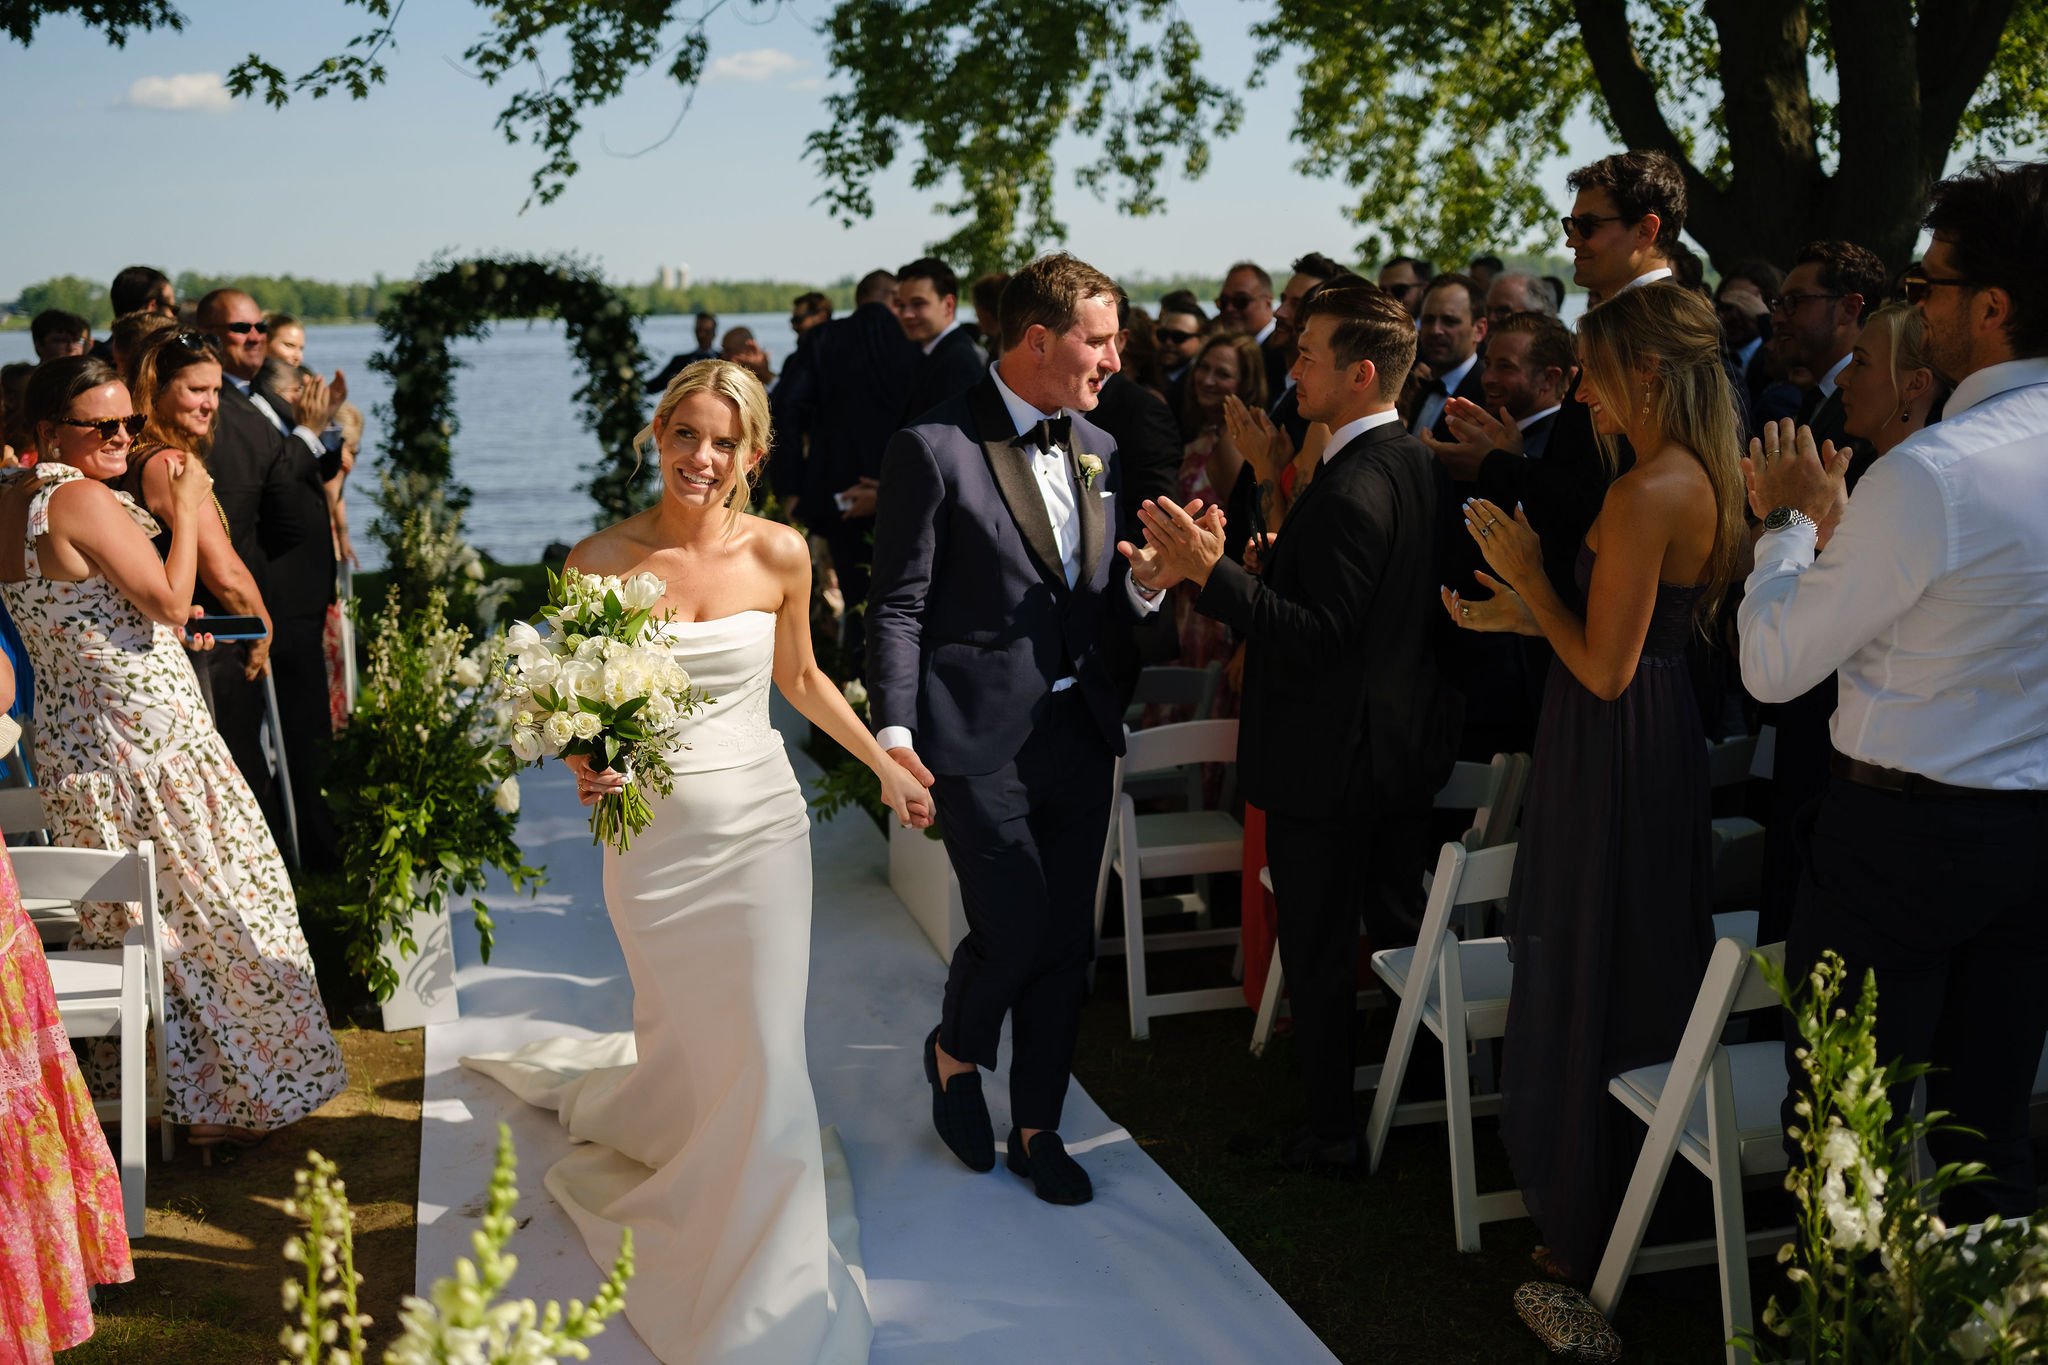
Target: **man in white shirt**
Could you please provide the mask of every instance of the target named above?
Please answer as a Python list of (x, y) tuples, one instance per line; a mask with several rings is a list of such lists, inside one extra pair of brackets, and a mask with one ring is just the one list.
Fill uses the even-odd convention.
[(1808, 829), (1806, 868), (1788, 942), (1788, 972), (1795, 981), (1829, 948), (1846, 958), (1852, 984), (1874, 969), (1879, 991), (1878, 1056), (1931, 1064), (1927, 1103), (1984, 1135), (1944, 1134), (1930, 1140), (1937, 1161), (1981, 1160), (1990, 1180), (1950, 1188), (1941, 1211), (1953, 1223), (2033, 1213), (2036, 1203), (2027, 1109), (2048, 1023), (2048, 607), (2048, 275), (2048, 163), (1972, 171), (1937, 185), (1927, 222), (1935, 237), (1908, 295), (1921, 307), (1933, 366), (1957, 385), (1942, 418), (1877, 461), (1846, 505), (1805, 444), (1786, 452), (1768, 430), (1753, 471), (1752, 507), (1768, 511), (1739, 615), (1743, 679), (1759, 701), (1786, 701), (1838, 671), (1834, 777)]

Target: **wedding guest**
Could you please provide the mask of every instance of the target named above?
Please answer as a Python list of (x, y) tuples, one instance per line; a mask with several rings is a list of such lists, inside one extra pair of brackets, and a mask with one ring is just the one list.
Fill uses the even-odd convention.
[[(1173, 497), (1184, 506), (1196, 501), (1217, 506), (1236, 485), (1245, 461), (1224, 433), (1225, 399), (1236, 396), (1250, 408), (1265, 409), (1267, 398), (1262, 348), (1241, 332), (1210, 337), (1193, 366), (1181, 427), (1197, 431), (1184, 447)], [(1195, 610), (1199, 587), (1185, 582), (1172, 590), (1170, 606), (1179, 643), (1179, 663), (1196, 668), (1229, 660), (1233, 643), (1224, 622)], [(1220, 715), (1233, 714), (1232, 698), (1224, 701)]]
[[(1865, 459), (1851, 446), (1835, 447), (1827, 463), (1840, 466), (1843, 496), (1852, 493), (1869, 465), (1931, 421), (1948, 389), (1929, 363), (1925, 324), (1916, 308), (1892, 303), (1871, 314), (1837, 380), (1843, 432), (1869, 451)], [(1826, 791), (1833, 750), (1829, 730), (1840, 692), (1837, 676), (1833, 674), (1791, 702), (1768, 708), (1774, 733), (1763, 892), (1760, 904), (1759, 942), (1776, 942), (1788, 936), (1801, 872), (1801, 824)], [(1781, 450), (1794, 442), (1789, 424), (1780, 423), (1776, 435)], [(1752, 437), (1752, 451), (1761, 454), (1761, 442)]]
[(1563, 219), (1566, 245), (1574, 259), (1574, 282), (1608, 300), (1628, 288), (1672, 278), (1672, 255), (1684, 223), (1686, 200), (1684, 181), (1676, 163), (1657, 151), (1632, 151), (1611, 155), (1571, 172), (1566, 183), (1575, 196), (1572, 212)]
[(175, 331), (177, 327), (175, 320), (162, 314), (137, 311), (117, 318), (107, 339), (107, 356), (98, 358), (107, 359), (116, 371), (132, 383), (135, 357), (156, 334)]
[(1305, 425), (1300, 419), (1292, 393), (1293, 382), (1291, 372), (1295, 349), (1296, 319), (1303, 302), (1316, 289), (1337, 276), (1350, 273), (1320, 252), (1309, 252), (1293, 261), (1290, 277), (1275, 308), (1276, 337), (1283, 337), (1284, 356), (1287, 368), (1275, 383), (1269, 370), (1269, 414), (1298, 440)]
[[(346, 1081), (300, 926), (292, 885), (251, 793), (209, 720), (177, 633), (191, 617), (200, 539), (216, 513), (204, 464), (181, 453), (170, 458), (170, 555), (161, 560), (150, 544), (156, 520), (102, 483), (124, 473), (133, 435), (147, 422), (112, 369), (88, 356), (42, 366), (31, 384), (29, 403), (44, 461), (0, 501), (0, 548), (0, 590), (46, 683), (35, 741), (39, 781), (53, 837), (75, 847), (124, 848), (152, 840), (167, 951), (164, 961), (169, 1061), (163, 1121), (185, 1125), (193, 1145), (247, 1144), (308, 1114), (340, 1091)], [(84, 947), (118, 946), (133, 922), (126, 904), (84, 902), (79, 906)]]
[(771, 386), (776, 377), (768, 356), (750, 328), (734, 327), (726, 332), (720, 343), (720, 356), (743, 365), (766, 387)]
[(1557, 307), (1546, 284), (1534, 275), (1516, 272), (1499, 274), (1488, 284), (1486, 291), (1486, 316), (1490, 327), (1497, 327), (1509, 317), (1519, 314), (1537, 314), (1556, 317)]
[[(137, 409), (145, 418), (144, 430), (129, 449), (127, 463), (112, 484), (152, 514), (160, 524), (169, 525), (173, 517), (173, 469), (183, 456), (205, 461), (212, 447), (223, 376), (218, 356), (207, 339), (195, 334), (165, 334), (138, 354), (129, 387)], [(204, 519), (200, 527), (195, 600), (208, 615), (235, 614), (255, 616), (263, 621), (267, 638), (248, 642), (242, 661), (243, 680), (254, 683), (267, 667), (272, 622), (255, 577), (232, 544), (224, 514)], [(210, 711), (213, 673), (209, 658), (193, 660)], [(169, 556), (172, 533), (162, 530), (155, 538), (158, 553)]]
[(1764, 391), (1781, 372), (1767, 344), (1771, 327), (1771, 301), (1777, 298), (1783, 286), (1782, 273), (1766, 261), (1747, 262), (1724, 274), (1714, 290), (1715, 311), (1723, 333), (1724, 360), (1745, 416), (1745, 430), (1757, 430), (1762, 421), (1793, 414), (1786, 411), (1767, 415), (1758, 412), (1758, 403)]
[[(0, 1093), (5, 1095), (7, 1122), (0, 1135), (0, 1286), (0, 1359), (37, 1365), (92, 1336), (91, 1296), (95, 1286), (133, 1280), (119, 1173), (65, 1032), (37, 928), (24, 908), (4, 846), (0, 846)], [(0, 657), (0, 705), (13, 705), (15, 676), (5, 657)]]
[(1485, 354), (1479, 371), (1486, 409), (1513, 422), (1520, 434), (1525, 458), (1541, 459), (1576, 368), (1575, 346), (1570, 331), (1556, 318), (1543, 313), (1528, 312), (1511, 315), (1489, 329)]
[[(363, 436), (363, 415), (353, 404), (342, 403), (333, 416), (341, 436), (340, 467), (324, 484), (338, 565), (346, 564), (351, 572), (361, 569), (349, 537), (345, 500), (345, 482), (355, 466)], [(346, 655), (349, 642), (344, 632), (344, 606), (339, 599), (328, 606), (322, 634), (323, 654), (327, 669), (331, 724), (337, 733), (345, 726), (351, 712)]]
[[(204, 295), (197, 310), (200, 330), (217, 338), (224, 377), (208, 464), (233, 546), (255, 573), (274, 626), (269, 662), (275, 682), (301, 862), (310, 871), (338, 866), (338, 834), (323, 791), (330, 755), (328, 716), (331, 710), (322, 642), (328, 605), (335, 600), (335, 558), (323, 482), (339, 467), (339, 451), (328, 451), (319, 434), (347, 387), (338, 371), (334, 383), (302, 378), (290, 432), (253, 384), (263, 364), (268, 327), (257, 301), (242, 291), (223, 289)], [(212, 663), (216, 724), (260, 798), (269, 786), (268, 766), (257, 736), (264, 710), (262, 691), (246, 679), (246, 664), (231, 650), (215, 650)]]
[[(1090, 419), (1115, 441), (1114, 459), (1123, 498), (1130, 505), (1175, 494), (1180, 474), (1183, 446), (1179, 424), (1161, 396), (1135, 379), (1135, 336), (1145, 314), (1131, 305), (1126, 292), (1117, 290), (1119, 332), (1116, 345), (1123, 368), (1104, 378)], [(1104, 614), (1100, 644), (1117, 692), (1128, 707), (1143, 664), (1172, 658), (1177, 648), (1177, 632), (1170, 613), (1161, 611), (1133, 621), (1118, 613)]]
[[(175, 287), (169, 277), (155, 267), (128, 266), (116, 274), (109, 287), (109, 299), (116, 326), (124, 319), (136, 315), (162, 318), (175, 323), (178, 319), (178, 306)], [(115, 348), (113, 336), (109, 336), (94, 344), (91, 354), (125, 372)]]
[(86, 319), (76, 314), (57, 309), (44, 309), (31, 320), (31, 339), (39, 363), (86, 353), (92, 344), (90, 327)]
[(1431, 433), (1440, 439), (1449, 437), (1449, 429), (1442, 419), (1446, 401), (1453, 396), (1473, 401), (1483, 397), (1477, 366), (1479, 350), (1487, 335), (1488, 320), (1485, 311), (1485, 291), (1470, 276), (1452, 274), (1437, 277), (1426, 287), (1418, 320), (1418, 370), (1426, 365), (1428, 374), (1422, 379), (1418, 406), (1410, 424), (1411, 434)]
[(1441, 467), (1401, 426), (1394, 402), (1414, 355), (1415, 333), (1407, 312), (1378, 288), (1324, 288), (1305, 303), (1295, 373), (1303, 415), (1333, 432), (1311, 495), (1298, 502), (1257, 576), (1224, 558), (1220, 517), (1196, 521), (1170, 500), (1141, 510), (1147, 541), (1168, 569), (1201, 585), (1197, 606), (1248, 640), (1238, 770), (1244, 799), (1267, 812), (1267, 849), (1278, 905), (1280, 950), (1289, 985), (1307, 1123), (1283, 1142), (1282, 1164), (1299, 1169), (1354, 1169), (1359, 1155), (1353, 1087), (1358, 937), (1361, 919), (1376, 947), (1412, 942), (1419, 916), (1432, 795), (1450, 769), (1455, 698), (1439, 679), (1436, 653), (1437, 540), (1449, 488)]
[(1191, 290), (1175, 290), (1164, 296), (1159, 305), (1154, 331), (1155, 338), (1159, 345), (1165, 377), (1170, 385), (1179, 382), (1193, 363), (1209, 327), (1209, 319)]
[(1283, 384), (1291, 356), (1288, 337), (1284, 335), (1276, 313), (1272, 279), (1268, 272), (1253, 262), (1242, 261), (1230, 267), (1215, 303), (1217, 331), (1247, 333), (1262, 349), (1267, 392), (1277, 392)]
[(1119, 353), (1122, 366), (1118, 375), (1157, 396), (1164, 406), (1167, 386), (1153, 320), (1142, 308), (1133, 308), (1125, 296), (1119, 295), (1123, 300), (1120, 306), (1123, 324)]
[(1468, 262), (1467, 275), (1480, 285), (1482, 290), (1490, 289), (1492, 283), (1505, 269), (1505, 264), (1498, 255), (1484, 254), (1473, 258)]
[[(856, 310), (817, 329), (803, 374), (787, 373), (775, 396), (776, 438), (803, 450), (798, 501), (805, 524), (827, 541), (843, 600), (850, 604), (866, 601), (873, 553), (871, 539), (882, 454), (900, 422), (921, 355), (905, 335), (890, 306), (898, 283), (890, 271), (876, 270), (863, 277), (856, 288)], [(848, 608), (841, 619), (841, 666), (849, 678), (859, 676), (866, 662), (863, 613)]]
[(294, 316), (283, 312), (272, 312), (265, 317), (268, 328), (266, 356), (277, 359), (294, 368), (303, 365), (306, 337), (304, 325)]
[(906, 424), (979, 382), (987, 367), (987, 358), (972, 328), (957, 316), (959, 285), (952, 269), (936, 258), (922, 256), (895, 271), (897, 285), (892, 307), (905, 335), (921, 352), (903, 414)]
[(832, 305), (828, 296), (821, 291), (810, 291), (794, 298), (791, 306), (790, 327), (801, 345), (803, 338), (817, 327), (830, 320), (832, 315)]
[(252, 391), (264, 399), (269, 409), (278, 415), (280, 429), (289, 432), (297, 423), (297, 409), (304, 382), (301, 366), (271, 353), (264, 359), (253, 382)]
[(1869, 250), (1844, 240), (1810, 242), (1800, 250), (1779, 291), (1771, 301), (1771, 332), (1769, 344), (1775, 358), (1788, 369), (1805, 369), (1815, 380), (1804, 395), (1798, 415), (1800, 422), (1813, 428), (1816, 441), (1841, 441), (1844, 433), (1835, 379), (1847, 364), (1868, 309), (1881, 301), (1889, 275), (1882, 262)]
[(985, 351), (992, 361), (995, 349), (1000, 345), (1000, 297), (1010, 277), (1006, 272), (995, 271), (985, 273), (975, 279), (971, 286), (971, 301), (975, 310), (975, 324), (982, 338)]
[(1614, 1219), (1643, 1129), (1616, 1128), (1606, 1088), (1611, 1075), (1672, 1057), (1704, 969), (1711, 936), (1710, 815), (1705, 742), (1686, 658), (1687, 640), (1709, 624), (1745, 542), (1737, 426), (1713, 312), (1701, 294), (1678, 288), (1625, 289), (1580, 321), (1581, 395), (1606, 446), (1626, 436), (1636, 458), (1614, 482), (1578, 553), (1583, 612), (1555, 592), (1527, 516), (1480, 498), (1465, 504), (1466, 528), (1487, 562), (1480, 601), (1445, 588), (1445, 608), (1466, 629), (1543, 635), (1556, 655), (1545, 689), (1506, 922), (1514, 969), (1502, 1079), (1502, 1132), (1518, 1187), (1544, 1241), (1535, 1258), (1548, 1275), (1586, 1282)]
[(1704, 284), (1705, 266), (1703, 260), (1680, 240), (1669, 245), (1666, 252), (1674, 283), (1710, 298)]
[(645, 391), (651, 393), (665, 392), (669, 382), (691, 364), (702, 360), (719, 358), (719, 353), (713, 344), (718, 332), (717, 315), (702, 310), (695, 315), (694, 324), (695, 350), (673, 357), (654, 378), (646, 382)]
[(2048, 1022), (2048, 920), (2040, 914), (2041, 850), (2048, 845), (2048, 733), (2040, 704), (2048, 677), (2048, 347), (2048, 163), (1976, 167), (1937, 184), (1925, 222), (1934, 238), (1906, 292), (1923, 317), (1929, 367), (1956, 384), (1938, 423), (1915, 432), (1873, 465), (1834, 526), (1838, 490), (1806, 440), (1787, 453), (1779, 433), (1767, 430), (1752, 468), (1752, 506), (1770, 508), (1739, 614), (1743, 677), (1758, 699), (1783, 701), (1838, 672), (1833, 778), (1813, 818), (1786, 965), (1796, 980), (1829, 948), (1844, 956), (1851, 982), (1874, 970), (1878, 991), (1877, 1056), (1932, 1065), (1925, 1079), (1927, 1108), (1952, 1114), (1954, 1125), (1929, 1136), (1935, 1161), (1982, 1161), (1988, 1180), (1949, 1186), (1940, 1213), (1953, 1225), (2029, 1215), (2038, 1203), (2027, 1111)]
[(1382, 265), (1377, 276), (1378, 287), (1389, 295), (1412, 315), (1420, 314), (1422, 302), (1422, 295), (1427, 284), (1437, 273), (1430, 261), (1398, 254)]
[(1566, 282), (1561, 278), (1553, 275), (1546, 275), (1541, 277), (1542, 282), (1549, 291), (1553, 300), (1555, 311), (1561, 314), (1567, 292)]

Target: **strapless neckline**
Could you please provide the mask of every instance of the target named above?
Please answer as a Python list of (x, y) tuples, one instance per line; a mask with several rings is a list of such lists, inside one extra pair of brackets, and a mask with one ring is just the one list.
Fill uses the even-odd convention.
[(703, 618), (691, 621), (683, 621), (667, 620), (660, 623), (659, 629), (677, 629), (695, 626), (717, 625), (738, 620), (746, 617), (759, 616), (774, 617), (776, 613), (760, 609), (748, 609), (742, 611), (711, 618)]

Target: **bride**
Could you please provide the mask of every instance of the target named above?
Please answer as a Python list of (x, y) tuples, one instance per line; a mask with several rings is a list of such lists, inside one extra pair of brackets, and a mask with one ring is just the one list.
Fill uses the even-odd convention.
[[(927, 792), (882, 750), (814, 659), (810, 641), (811, 557), (798, 532), (742, 510), (771, 438), (768, 401), (757, 377), (734, 362), (699, 361), (670, 382), (636, 448), (652, 440), (664, 481), (660, 504), (583, 540), (566, 562), (592, 575), (651, 573), (669, 584), (660, 611), (679, 660), (716, 702), (695, 714), (687, 748), (671, 757), (675, 786), (628, 852), (604, 851), (604, 895), (635, 988), (631, 1035), (539, 1042), (511, 1053), (463, 1059), (533, 1103), (552, 1108), (580, 1145), (548, 1172), (546, 1187), (573, 1218), (598, 1264), (610, 1265), (623, 1227), (632, 1229), (637, 1267), (625, 1315), (661, 1361), (777, 1365), (866, 1360), (872, 1328), (863, 1292), (846, 1266), (857, 1235), (838, 1151), (829, 1232), (826, 1161), (807, 1069), (804, 1034), (812, 886), (807, 807), (767, 710), (770, 678), (800, 713), (874, 769), (895, 818), (917, 828), (931, 823)], [(570, 756), (585, 806), (624, 780)]]

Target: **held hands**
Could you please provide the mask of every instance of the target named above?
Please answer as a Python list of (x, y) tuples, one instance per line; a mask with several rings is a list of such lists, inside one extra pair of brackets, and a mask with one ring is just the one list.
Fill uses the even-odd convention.
[(1831, 440), (1816, 447), (1812, 431), (1788, 418), (1769, 423), (1749, 443), (1750, 455), (1741, 462), (1751, 510), (1760, 518), (1780, 505), (1795, 508), (1813, 519), (1819, 528), (1818, 546), (1824, 547), (1848, 505), (1847, 474), (1853, 451), (1846, 445), (1838, 449)]
[(881, 783), (883, 799), (905, 828), (927, 829), (934, 822), (934, 809), (928, 791), (935, 778), (909, 746), (896, 746), (885, 751), (892, 762), (876, 770)]
[(1512, 588), (1482, 571), (1475, 571), (1475, 578), (1492, 593), (1487, 599), (1467, 599), (1451, 588), (1440, 586), (1440, 597), (1455, 623), (1463, 629), (1489, 633), (1541, 634), (1540, 627), (1524, 600)]
[(596, 770), (592, 768), (590, 756), (581, 754), (563, 754), (562, 761), (577, 775), (579, 803), (585, 807), (593, 806), (603, 797), (622, 792), (627, 784), (623, 774), (615, 770)]
[(1508, 585), (1525, 584), (1543, 573), (1540, 540), (1519, 503), (1511, 519), (1500, 507), (1483, 498), (1471, 498), (1463, 504), (1465, 527), (1498, 580)]
[(1147, 499), (1138, 511), (1146, 542), (1141, 549), (1124, 540), (1116, 548), (1130, 561), (1132, 575), (1140, 587), (1151, 593), (1169, 588), (1184, 580), (1205, 585), (1212, 569), (1223, 556), (1225, 518), (1220, 506), (1205, 507), (1200, 499), (1191, 500), (1185, 509), (1168, 498)]

